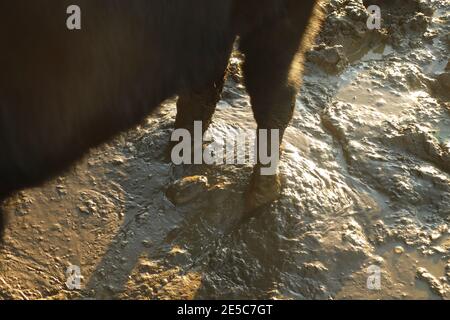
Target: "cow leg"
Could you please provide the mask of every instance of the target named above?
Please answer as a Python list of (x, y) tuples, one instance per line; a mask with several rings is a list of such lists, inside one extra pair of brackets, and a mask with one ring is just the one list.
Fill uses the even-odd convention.
[(217, 73), (215, 78), (204, 86), (199, 88), (193, 88), (189, 90), (185, 90), (180, 93), (177, 103), (177, 114), (175, 124), (175, 129), (187, 129), (193, 134), (194, 122), (197, 121), (202, 121), (203, 134), (206, 131), (211, 123), (216, 106), (220, 99), (224, 84), (226, 75), (226, 71), (230, 55), (231, 55), (232, 43), (230, 43), (229, 50), (227, 50), (216, 64)]
[(188, 129), (192, 134), (194, 127), (194, 121), (201, 121), (203, 132), (205, 132), (211, 123), (216, 106), (219, 101), (223, 87), (225, 74), (223, 73), (216, 81), (209, 83), (206, 87), (181, 93), (177, 102), (177, 114), (175, 124), (175, 129)]
[[(216, 61), (216, 68), (217, 72), (215, 77), (205, 85), (201, 87), (186, 89), (179, 93), (179, 96), (177, 102), (177, 113), (175, 123), (175, 129), (187, 129), (193, 137), (194, 133), (194, 122), (201, 121), (202, 125), (202, 134), (207, 130), (211, 123), (217, 104), (220, 100), (225, 80), (228, 63), (232, 48), (232, 44), (230, 41), (229, 49), (220, 57), (220, 61)], [(165, 156), (170, 158), (173, 147), (177, 144), (177, 142), (170, 142)], [(194, 142), (192, 141), (191, 151), (195, 153), (194, 146)]]
[[(250, 96), (255, 119), (257, 123), (258, 129), (267, 129), (269, 133), (266, 145), (267, 147), (266, 154), (270, 154), (271, 146), (271, 130), (277, 130), (279, 134), (279, 145), (281, 146), (283, 135), (293, 115), (297, 93), (300, 86), (303, 54), (301, 48), (302, 36), (307, 24), (296, 26), (282, 20), (276, 25), (269, 26), (242, 38), (240, 47), (245, 56), (245, 61), (243, 69), (247, 90)], [(252, 210), (275, 200), (281, 195), (281, 185), (277, 171), (270, 175), (262, 175), (260, 169), (264, 167), (259, 156), (260, 137), (257, 133), (258, 141), (258, 154), (246, 200), (248, 210)], [(277, 147), (276, 152), (281, 152)]]

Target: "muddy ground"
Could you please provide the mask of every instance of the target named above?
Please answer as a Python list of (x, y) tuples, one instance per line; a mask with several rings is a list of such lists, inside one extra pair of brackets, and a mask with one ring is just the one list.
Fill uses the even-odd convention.
[[(8, 201), (6, 210), (10, 218), (4, 247), (0, 252), (0, 299), (126, 298), (150, 299), (259, 298), (288, 299), (450, 299), (450, 66), (450, 5), (447, 0), (359, 1), (334, 0), (324, 5), (329, 15), (315, 47), (308, 55), (304, 83), (293, 122), (287, 132), (281, 170), (284, 189), (280, 200), (261, 210), (259, 216), (243, 222), (245, 188), (251, 171), (251, 166), (175, 166), (165, 160), (165, 149), (175, 117), (174, 101), (168, 101), (157, 114), (150, 117), (138, 128), (97, 149), (67, 173), (42, 187), (24, 191)], [(231, 135), (239, 128), (255, 128), (254, 122), (240, 74), (241, 58), (237, 53), (230, 63), (230, 76), (214, 119), (213, 134)], [(382, 30), (368, 30), (366, 6), (380, 3), (382, 10)], [(169, 200), (165, 192), (178, 178), (200, 176), (187, 190), (179, 190), (178, 198)], [(79, 265), (82, 277), (80, 290), (69, 290), (66, 272), (69, 265)], [(367, 286), (374, 267), (381, 271), (381, 286)]]

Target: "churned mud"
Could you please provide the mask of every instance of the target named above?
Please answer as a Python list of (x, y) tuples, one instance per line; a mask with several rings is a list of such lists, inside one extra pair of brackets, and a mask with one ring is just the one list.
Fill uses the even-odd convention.
[[(0, 251), (0, 299), (124, 298), (151, 299), (258, 298), (287, 299), (450, 299), (450, 67), (449, 63), (450, 29), (450, 6), (447, 0), (361, 1), (333, 0), (326, 4), (327, 20), (314, 49), (309, 52), (304, 83), (293, 122), (286, 135), (281, 167), (283, 195), (280, 200), (261, 210), (256, 218), (244, 219), (244, 193), (251, 171), (251, 165), (197, 166), (175, 166), (168, 161), (165, 152), (174, 121), (174, 101), (169, 101), (138, 128), (91, 152), (89, 156), (66, 174), (39, 188), (23, 191), (8, 201), (6, 208), (9, 220), (5, 246)], [(214, 119), (212, 136), (229, 136), (241, 129), (255, 128), (248, 97), (241, 82), (240, 55), (235, 55), (230, 64), (230, 76)], [(378, 3), (382, 9), (382, 30), (368, 30), (366, 7)], [(67, 288), (67, 268), (71, 265), (80, 266), (81, 289)], [(373, 269), (380, 272), (380, 286), (368, 285)]]

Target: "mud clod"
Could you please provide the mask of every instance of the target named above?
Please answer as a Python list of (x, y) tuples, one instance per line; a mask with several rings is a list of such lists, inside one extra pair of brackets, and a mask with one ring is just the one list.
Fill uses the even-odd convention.
[(182, 205), (191, 202), (201, 194), (207, 191), (209, 188), (208, 178), (204, 176), (191, 176), (176, 181), (168, 188), (167, 193), (167, 197), (176, 205)]

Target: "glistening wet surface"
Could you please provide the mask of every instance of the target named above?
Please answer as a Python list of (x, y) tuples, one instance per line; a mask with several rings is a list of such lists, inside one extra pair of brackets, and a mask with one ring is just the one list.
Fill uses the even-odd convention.
[[(244, 194), (251, 172), (251, 165), (196, 166), (175, 166), (166, 160), (164, 154), (174, 121), (175, 111), (174, 101), (168, 101), (157, 114), (151, 116), (139, 127), (96, 150), (66, 174), (40, 188), (23, 191), (8, 202), (7, 210), (10, 217), (5, 246), (0, 252), (0, 298), (32, 299), (97, 298), (181, 299), (227, 298), (330, 299), (448, 299), (450, 295), (450, 154), (449, 53), (450, 9), (448, 1), (398, 1), (382, 7), (383, 29), (371, 31), (365, 27), (367, 15), (362, 2), (334, 0), (325, 5), (328, 15), (324, 28), (308, 58), (303, 89), (299, 95), (296, 113), (286, 136), (280, 171), (283, 183), (283, 195), (280, 200), (260, 210), (259, 215), (244, 221)], [(242, 85), (239, 70), (241, 58), (237, 53), (229, 66), (232, 71), (214, 119), (211, 136), (230, 136), (238, 130), (255, 128), (248, 97)], [(80, 266), (82, 290), (68, 290), (66, 269), (70, 264)], [(188, 188), (179, 191), (176, 199), (169, 199), (165, 192), (178, 180), (189, 176)], [(367, 287), (370, 266), (380, 267), (381, 285), (375, 290)]]

